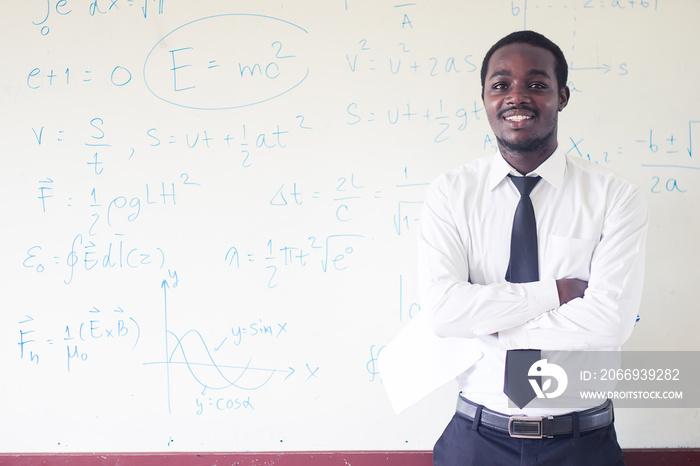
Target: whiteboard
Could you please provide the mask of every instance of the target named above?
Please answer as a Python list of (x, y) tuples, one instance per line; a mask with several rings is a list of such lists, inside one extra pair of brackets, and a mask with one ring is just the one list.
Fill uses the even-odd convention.
[[(456, 387), (447, 386), (399, 416), (392, 412), (375, 365), (385, 344), (420, 310), (415, 283), (415, 233), (426, 185), (444, 171), (494, 151), (494, 142), (480, 101), (479, 64), (489, 45), (513, 30), (534, 28), (558, 42), (570, 62), (571, 102), (560, 118), (560, 143), (566, 151), (610, 168), (644, 188), (650, 208), (648, 267), (640, 321), (626, 349), (699, 350), (695, 330), (700, 324), (693, 293), (697, 279), (700, 118), (691, 84), (700, 72), (695, 46), (699, 2), (675, 0), (538, 0), (377, 2), (366, 0), (309, 1), (35, 0), (2, 6), (2, 120), (0, 322), (2, 356), (0, 452), (138, 451), (429, 450), (453, 412)], [(700, 446), (696, 435), (698, 410), (619, 410), (616, 419), (622, 447)]]

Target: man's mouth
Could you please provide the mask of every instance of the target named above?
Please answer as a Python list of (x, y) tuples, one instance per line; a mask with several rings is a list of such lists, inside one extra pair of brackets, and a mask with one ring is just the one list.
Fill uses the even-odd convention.
[(531, 116), (523, 115), (513, 115), (505, 118), (507, 121), (518, 122), (530, 119), (531, 118), (533, 118)]
[(515, 123), (522, 122), (531, 119), (535, 118), (537, 116), (537, 112), (531, 109), (527, 108), (516, 108), (504, 110), (500, 113), (500, 117), (504, 118), (507, 121)]

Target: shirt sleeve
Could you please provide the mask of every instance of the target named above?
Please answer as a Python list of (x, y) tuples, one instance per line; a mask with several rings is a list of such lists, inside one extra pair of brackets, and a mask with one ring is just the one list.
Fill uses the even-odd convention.
[[(583, 298), (578, 298), (538, 316), (527, 322), (499, 332), (499, 345), (502, 349), (525, 348), (538, 348), (548, 350), (571, 350), (611, 348), (621, 346), (629, 337), (635, 324), (641, 300), (644, 275), (646, 236), (648, 225), (647, 207), (643, 195), (638, 189), (630, 187), (609, 209), (603, 224), (601, 238), (592, 255), (588, 285)], [(559, 277), (564, 278), (582, 278), (578, 277)]]
[(464, 232), (460, 233), (454, 221), (449, 205), (447, 181), (442, 177), (430, 186), (427, 193), (421, 219), (418, 238), (419, 284), (422, 306), (432, 314), (433, 330), (437, 336), (472, 338), (519, 326), (537, 317), (559, 305), (555, 281), (551, 280), (522, 284), (504, 283), (485, 285), (469, 283), (469, 260), (464, 246), (470, 239), (464, 237)]

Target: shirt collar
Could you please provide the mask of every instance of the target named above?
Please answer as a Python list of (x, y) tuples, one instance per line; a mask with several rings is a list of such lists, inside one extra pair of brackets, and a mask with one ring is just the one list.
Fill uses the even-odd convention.
[[(564, 177), (566, 162), (563, 149), (557, 148), (553, 154), (538, 167), (528, 175), (532, 176), (535, 175), (539, 176), (557, 189), (561, 189)], [(494, 156), (490, 171), (488, 189), (492, 190), (506, 178), (510, 174), (517, 176), (523, 176), (507, 163), (498, 151)]]

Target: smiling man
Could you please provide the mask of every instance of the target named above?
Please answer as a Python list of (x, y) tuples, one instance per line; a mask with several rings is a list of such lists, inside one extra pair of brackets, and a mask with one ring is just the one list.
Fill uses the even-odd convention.
[[(562, 111), (567, 104), (570, 96), (568, 87), (563, 83), (559, 84), (556, 69), (556, 61), (553, 54), (547, 50), (525, 43), (512, 43), (495, 50), (489, 60), (485, 78), (482, 94), (490, 125), (496, 136), (502, 156), (515, 168), (524, 175), (535, 169), (551, 155), (557, 147), (557, 130), (558, 112)], [(566, 79), (564, 74), (561, 78)]]
[(535, 390), (521, 398), (522, 387), (510, 389), (511, 382), (523, 381), (540, 360), (539, 350), (618, 350), (633, 330), (641, 298), (647, 221), (646, 203), (639, 190), (602, 167), (566, 153), (557, 145), (558, 115), (568, 105), (567, 63), (559, 47), (540, 34), (522, 30), (500, 40), (486, 53), (481, 70), (483, 103), (497, 141), (499, 153), (468, 163), (441, 176), (428, 188), (419, 233), (419, 281), (423, 312), (429, 313), (435, 335), (471, 340), (482, 355), (457, 378), (460, 391), (455, 415), (434, 447), (435, 465), (509, 465), (540, 464), (573, 465), (615, 465), (625, 463), (616, 439), (611, 402), (575, 405), (530, 402)]

